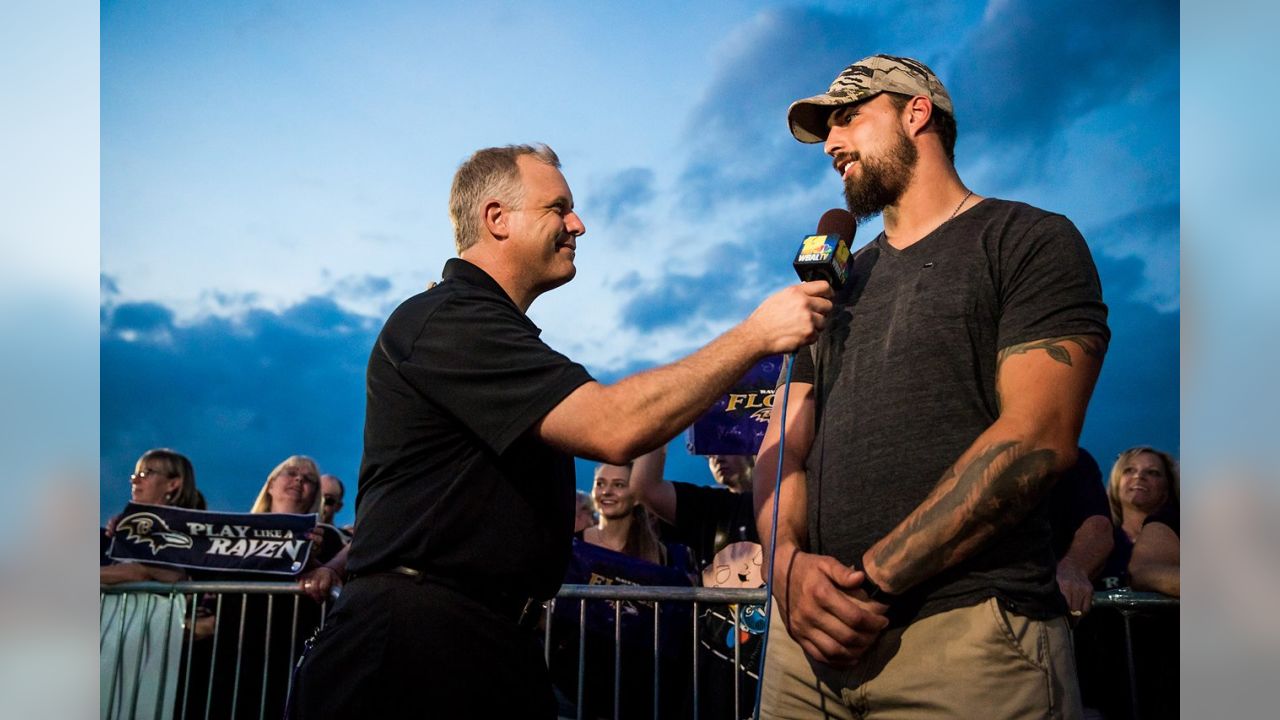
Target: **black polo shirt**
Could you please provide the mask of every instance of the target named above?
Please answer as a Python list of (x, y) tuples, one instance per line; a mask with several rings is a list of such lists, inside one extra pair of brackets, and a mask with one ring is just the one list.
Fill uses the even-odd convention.
[(404, 302), (391, 315), (378, 338), (368, 363), (364, 450), (356, 501), (356, 527), (348, 567), (355, 574), (404, 565), (472, 587), (549, 598), (559, 589), (569, 556), (575, 514), (573, 458), (544, 444), (527, 431), (577, 387), (593, 379), (586, 370), (540, 341), (540, 332), (487, 273), (462, 259), (447, 262), (441, 284)]

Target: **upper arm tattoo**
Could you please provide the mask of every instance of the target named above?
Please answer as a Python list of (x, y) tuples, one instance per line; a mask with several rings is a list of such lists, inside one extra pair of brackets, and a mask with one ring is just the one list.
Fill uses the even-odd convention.
[(1100, 357), (1105, 353), (1106, 344), (1100, 336), (1094, 335), (1072, 335), (1039, 340), (1014, 345), (1001, 349), (997, 357), (997, 369), (1001, 366), (1007, 358), (1013, 355), (1025, 354), (1034, 350), (1045, 350), (1053, 360), (1068, 366), (1072, 366), (1071, 356), (1067, 347), (1068, 343), (1078, 346), (1086, 356)]

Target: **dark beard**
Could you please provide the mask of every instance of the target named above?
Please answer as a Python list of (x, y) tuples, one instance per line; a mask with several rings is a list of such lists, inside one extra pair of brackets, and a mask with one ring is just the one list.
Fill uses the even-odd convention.
[(880, 213), (887, 207), (897, 202), (911, 180), (918, 157), (918, 151), (903, 132), (899, 131), (896, 144), (884, 155), (879, 157), (861, 157), (861, 179), (848, 178), (845, 184), (845, 196), (848, 208), (858, 224)]

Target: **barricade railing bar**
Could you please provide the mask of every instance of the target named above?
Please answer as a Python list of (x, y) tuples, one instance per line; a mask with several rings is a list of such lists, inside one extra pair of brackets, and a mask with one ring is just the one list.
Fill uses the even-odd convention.
[[(292, 687), (292, 669), (299, 656), (299, 604), (314, 605), (293, 582), (241, 581), (187, 581), (174, 583), (138, 582), (102, 586), (100, 601), (105, 608), (108, 595), (126, 595), (122, 612), (128, 612), (127, 596), (141, 594), (187, 598), (181, 663), (167, 662), (164, 676), (154, 679), (163, 688), (176, 681), (183, 690), (172, 717), (214, 717), (215, 694), (217, 674), (228, 669), (220, 666), (219, 643), (235, 641), (235, 662), (229, 690), (232, 713), (239, 709), (245, 651), (256, 643), (262, 647), (262, 680), (255, 702), (258, 718), (278, 717), (280, 708), (268, 699), (281, 700)], [(588, 602), (611, 602), (613, 626), (612, 717), (623, 718), (623, 604), (638, 603), (652, 609), (652, 715), (659, 719), (664, 698), (662, 663), (665, 654), (684, 652), (662, 646), (664, 629), (662, 617), (664, 604), (690, 607), (690, 684), (684, 700), (692, 702), (692, 718), (698, 720), (702, 703), (700, 620), (710, 607), (764, 605), (766, 589), (746, 589), (612, 585), (565, 585), (543, 610), (544, 659), (552, 666), (554, 609), (557, 603), (576, 602), (577, 638), (576, 696), (570, 711), (583, 718), (585, 710)], [(1178, 599), (1158, 594), (1123, 589), (1094, 593), (1093, 608), (1112, 608), (1123, 617), (1133, 716), (1139, 717), (1130, 619), (1135, 615), (1178, 606)], [(204, 702), (192, 703), (193, 629), (198, 625), (201, 599), (214, 597), (211, 636)], [(742, 667), (741, 642), (733, 642), (732, 685), (734, 717), (745, 717), (741, 691), (745, 684), (758, 681), (755, 669)], [(271, 639), (276, 622), (276, 596), (282, 596), (289, 615), (288, 644), (276, 648), (278, 672), (270, 673), (273, 651)], [(120, 672), (114, 672), (111, 686), (104, 682), (103, 717), (132, 717), (140, 710), (113, 706), (120, 689), (114, 683)], [(251, 596), (266, 595), (265, 610), (255, 605), (253, 614), (265, 616), (263, 638), (245, 637)], [(124, 662), (124, 622), (116, 632), (115, 656), (108, 658), (107, 637), (103, 636), (103, 662)], [(224, 619), (224, 598), (238, 598), (238, 619)], [(738, 637), (744, 628), (741, 612), (731, 612), (733, 637)], [(151, 640), (167, 650), (176, 639), (158, 636)], [(223, 622), (236, 622), (234, 637), (224, 638)], [(327, 603), (320, 607), (317, 627), (323, 627)], [(124, 695), (136, 704), (141, 696), (135, 690)], [(288, 663), (279, 662), (278, 654), (287, 648)], [(269, 693), (283, 683), (285, 692)], [(301, 630), (310, 634), (312, 626)]]

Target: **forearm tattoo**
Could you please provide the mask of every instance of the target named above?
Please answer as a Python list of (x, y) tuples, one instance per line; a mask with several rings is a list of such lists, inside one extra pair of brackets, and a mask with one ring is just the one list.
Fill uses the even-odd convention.
[(1023, 442), (1007, 441), (989, 446), (962, 468), (955, 466), (948, 470), (929, 497), (901, 524), (872, 549), (872, 559), (892, 592), (901, 592), (953, 565), (993, 536), (1021, 521), (1045, 495), (1056, 457), (1052, 450), (1028, 448)]

